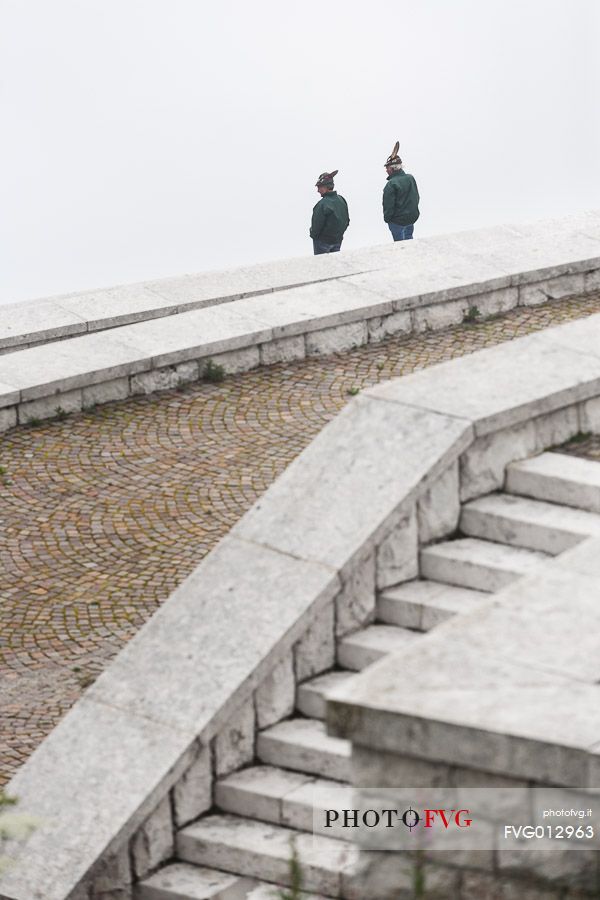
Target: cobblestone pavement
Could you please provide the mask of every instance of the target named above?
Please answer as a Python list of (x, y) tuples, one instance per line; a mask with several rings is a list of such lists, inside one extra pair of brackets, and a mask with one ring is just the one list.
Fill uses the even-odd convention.
[(600, 293), (584, 298), (550, 302), (540, 307), (515, 310), (497, 319), (419, 336), (390, 340), (340, 355), (260, 369), (212, 385), (200, 383), (175, 391), (114, 403), (58, 421), (13, 430), (0, 436), (0, 617), (0, 783), (6, 781), (111, 658), (320, 429), (361, 388), (561, 322), (600, 311)]

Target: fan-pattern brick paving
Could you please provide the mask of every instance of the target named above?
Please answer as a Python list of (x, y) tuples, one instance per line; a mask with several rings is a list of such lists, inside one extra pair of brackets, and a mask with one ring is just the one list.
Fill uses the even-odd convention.
[(392, 339), (343, 354), (264, 368), (213, 384), (198, 383), (181, 390), (108, 404), (93, 411), (0, 434), (0, 784), (6, 781), (123, 645), (317, 433), (362, 388), (565, 321), (600, 311), (600, 294), (514, 310), (493, 320), (407, 338)]

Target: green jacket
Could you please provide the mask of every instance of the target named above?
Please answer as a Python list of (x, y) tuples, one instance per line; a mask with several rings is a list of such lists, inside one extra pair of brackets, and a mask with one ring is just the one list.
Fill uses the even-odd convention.
[(419, 217), (419, 195), (416, 182), (413, 176), (401, 171), (388, 176), (383, 193), (383, 214), (385, 222), (406, 225), (414, 224)]
[(350, 222), (347, 203), (344, 198), (335, 191), (329, 191), (323, 195), (313, 209), (310, 233), (310, 237), (327, 243), (334, 244), (341, 242), (344, 234)]

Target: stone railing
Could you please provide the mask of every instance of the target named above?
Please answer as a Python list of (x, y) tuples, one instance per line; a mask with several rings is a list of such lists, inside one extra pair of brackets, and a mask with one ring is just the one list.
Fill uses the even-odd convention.
[(331, 267), (330, 279), (241, 299), (231, 303), (188, 311), (194, 301), (176, 306), (177, 315), (113, 327), (107, 332), (89, 334), (0, 355), (0, 430), (106, 402), (177, 386), (203, 377), (208, 359), (230, 374), (264, 365), (346, 350), (398, 334), (420, 333), (497, 314), (518, 306), (536, 305), (549, 299), (594, 292), (600, 288), (600, 214), (589, 213), (556, 222), (542, 222), (535, 226), (501, 227), (432, 238), (363, 251), (362, 274), (340, 276), (339, 267), (353, 268), (350, 262), (334, 259), (317, 265)]
[[(208, 272), (10, 304), (0, 307), (0, 354), (51, 341), (63, 340), (76, 336), (268, 293), (400, 265), (412, 276), (419, 272), (418, 261), (425, 251), (430, 270), (448, 273), (459, 258), (492, 262), (500, 276), (511, 273), (534, 275), (537, 270), (554, 266), (554, 276), (571, 273), (565, 264), (575, 259), (573, 236), (598, 237), (598, 211), (529, 225), (503, 226), (355, 250), (339, 254), (297, 258), (233, 269)], [(516, 268), (510, 264), (507, 270), (505, 249), (513, 248), (519, 260)], [(534, 236), (538, 245), (532, 255), (529, 243)], [(576, 250), (586, 249), (584, 243), (578, 243)], [(479, 277), (476, 264), (473, 276)], [(444, 285), (452, 283), (444, 276)], [(461, 274), (468, 275), (462, 265)], [(566, 237), (569, 245), (562, 245)]]
[(253, 759), (256, 731), (290, 713), (296, 683), (334, 665), (334, 639), (365, 625), (374, 615), (376, 589), (415, 576), (419, 544), (446, 535), (456, 528), (459, 502), (502, 486), (506, 463), (531, 455), (583, 431), (599, 430), (600, 416), (600, 314), (422, 371), (367, 391), (350, 403), (317, 437), (132, 640), (19, 771), (8, 789), (20, 799), (20, 808), (42, 822), (24, 846), (12, 849), (18, 861), (0, 877), (0, 896), (12, 900), (70, 900), (129, 897), (131, 881), (144, 876), (173, 853), (173, 831), (211, 806), (213, 779)]

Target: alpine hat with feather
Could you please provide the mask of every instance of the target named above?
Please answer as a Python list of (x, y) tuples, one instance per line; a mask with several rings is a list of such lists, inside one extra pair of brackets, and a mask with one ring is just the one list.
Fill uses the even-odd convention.
[(392, 166), (395, 167), (400, 167), (402, 164), (402, 160), (398, 154), (399, 146), (399, 141), (396, 141), (392, 152), (385, 162), (384, 167)]
[(319, 176), (315, 186), (320, 187), (325, 187), (334, 188), (334, 178), (339, 170), (335, 170), (331, 172), (324, 172), (321, 174)]

